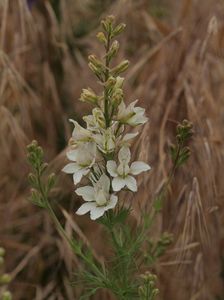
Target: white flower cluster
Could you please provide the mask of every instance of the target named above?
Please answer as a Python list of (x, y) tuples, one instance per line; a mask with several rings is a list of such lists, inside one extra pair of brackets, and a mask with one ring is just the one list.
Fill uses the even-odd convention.
[[(105, 211), (112, 209), (118, 204), (118, 198), (117, 193), (123, 189), (127, 189), (133, 192), (137, 192), (137, 183), (134, 176), (150, 169), (149, 165), (140, 161), (130, 163), (131, 159), (130, 145), (129, 143), (138, 133), (131, 133), (125, 134), (125, 125), (129, 125), (133, 127), (144, 124), (147, 120), (144, 109), (136, 106), (137, 101), (132, 102), (130, 105), (126, 106), (124, 102), (122, 88), (124, 79), (118, 75), (126, 69), (127, 61), (125, 61), (113, 69), (109, 69), (109, 62), (107, 59), (105, 66), (93, 55), (89, 56), (90, 63), (90, 67), (97, 76), (102, 81), (104, 88), (103, 94), (98, 97), (92, 89), (84, 89), (81, 95), (81, 100), (90, 103), (94, 105), (91, 115), (82, 117), (86, 124), (85, 128), (81, 127), (75, 120), (69, 120), (74, 124), (74, 128), (67, 157), (71, 162), (63, 168), (64, 173), (73, 174), (73, 180), (75, 185), (79, 183), (85, 175), (92, 184), (76, 189), (76, 194), (82, 197), (85, 202), (76, 212), (79, 216), (89, 212), (92, 220), (99, 218), (103, 215)], [(106, 32), (111, 37), (111, 32), (115, 32), (112, 26), (113, 19), (107, 19), (106, 24), (108, 25)], [(110, 39), (105, 37), (105, 42), (110, 44)], [(104, 47), (111, 51), (107, 43)], [(104, 33), (99, 34), (101, 40)]]

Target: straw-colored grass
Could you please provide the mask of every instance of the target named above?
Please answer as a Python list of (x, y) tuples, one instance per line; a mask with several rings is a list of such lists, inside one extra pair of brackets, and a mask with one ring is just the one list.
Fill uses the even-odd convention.
[[(67, 120), (70, 116), (79, 120), (88, 108), (78, 100), (82, 88), (94, 85), (94, 78), (87, 68), (87, 54), (101, 51), (94, 38), (100, 18), (105, 15), (113, 13), (121, 21), (127, 24), (127, 29), (121, 40), (121, 56), (130, 59), (132, 65), (127, 73), (126, 89), (128, 101), (139, 98), (150, 119), (150, 124), (145, 126), (134, 146), (135, 154), (151, 164), (153, 168), (150, 174), (140, 178), (141, 187), (135, 199), (130, 199), (137, 204), (132, 216), (138, 220), (140, 206), (149, 210), (153, 199), (160, 189), (169, 169), (168, 146), (173, 141), (176, 123), (186, 118), (193, 122), (195, 134), (191, 144), (192, 156), (188, 163), (177, 173), (162, 212), (153, 228), (153, 235), (158, 236), (163, 230), (174, 234), (174, 243), (154, 268), (159, 276), (160, 300), (207, 300), (224, 299), (223, 279), (224, 195), (223, 173), (224, 159), (224, 75), (223, 24), (224, 6), (221, 0), (148, 1), (144, 0), (88, 1), (37, 1), (30, 12), (24, 0), (0, 0), (0, 192), (0, 242), (7, 250), (7, 270), (11, 271), (13, 279), (11, 286), (15, 300), (78, 299), (82, 287), (70, 286), (69, 281), (81, 263), (71, 252), (44, 211), (34, 207), (26, 200), (29, 188), (26, 177), (29, 170), (26, 162), (25, 147), (35, 137), (44, 148), (51, 168), (59, 177), (56, 191), (58, 209), (68, 233), (74, 233), (86, 243), (94, 248), (96, 258), (100, 260), (106, 257), (101, 229), (89, 221), (88, 217), (77, 217), (74, 212), (79, 200), (75, 197), (71, 180), (60, 171), (65, 162), (64, 150), (72, 130)], [(110, 299), (106, 293), (100, 293), (92, 299)]]

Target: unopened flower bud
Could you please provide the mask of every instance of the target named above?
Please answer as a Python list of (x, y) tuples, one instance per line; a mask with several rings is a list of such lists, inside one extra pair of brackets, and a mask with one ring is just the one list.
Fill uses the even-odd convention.
[(126, 60), (122, 62), (114, 68), (112, 69), (112, 73), (115, 77), (116, 76), (125, 71), (126, 71), (129, 65), (129, 61), (127, 60)]
[(158, 290), (157, 288), (152, 291), (152, 296), (154, 296), (154, 297), (159, 294), (159, 288)]
[(98, 78), (102, 79), (101, 74), (102, 76), (102, 74), (101, 70), (94, 65), (95, 64), (89, 63), (88, 65), (89, 67)]
[(32, 143), (27, 146), (27, 150), (29, 151), (33, 151), (38, 145), (37, 141), (35, 140), (33, 140)]
[(101, 24), (104, 30), (109, 34), (111, 34), (112, 30), (112, 25), (114, 21), (115, 17), (112, 15), (108, 16), (107, 15), (106, 19), (101, 21)]
[(31, 173), (28, 175), (28, 179), (31, 185), (34, 186), (35, 186), (37, 182), (36, 177), (33, 173)]
[(143, 296), (145, 293), (144, 287), (142, 286), (141, 285), (138, 289), (139, 295)]
[(105, 85), (107, 88), (113, 88), (117, 81), (115, 77), (111, 76), (110, 76)]
[(106, 21), (111, 24), (114, 22), (115, 18), (115, 16), (114, 15), (110, 15), (106, 17)]
[(97, 35), (97, 39), (102, 43), (105, 45), (107, 42), (107, 40), (104, 33), (103, 32), (99, 32)]
[(113, 31), (112, 34), (112, 36), (116, 36), (123, 32), (124, 28), (125, 30), (126, 25), (124, 23), (120, 23), (122, 24), (117, 25)]
[(116, 79), (116, 83), (115, 87), (120, 89), (121, 88), (123, 87), (124, 79), (123, 77), (118, 76)]
[(116, 89), (116, 90), (112, 98), (112, 103), (114, 107), (118, 107), (123, 99), (123, 90), (121, 89)]
[(118, 41), (115, 40), (112, 44), (108, 53), (107, 54), (107, 58), (108, 56), (109, 60), (114, 57), (117, 53), (119, 49), (119, 45)]
[(98, 126), (102, 128), (105, 128), (105, 120), (104, 115), (101, 109), (97, 108), (94, 108), (92, 112), (95, 123)]
[(56, 175), (53, 173), (51, 173), (48, 178), (48, 188), (50, 189), (54, 186), (56, 179)]
[(86, 102), (92, 104), (97, 104), (98, 100), (98, 97), (97, 96), (91, 88), (87, 88), (89, 89), (83, 89), (82, 91), (82, 95), (81, 93), (80, 99), (82, 102)]
[(93, 64), (96, 68), (100, 70), (104, 69), (104, 67), (101, 61), (94, 55), (89, 55), (88, 60), (89, 58), (89, 62)]

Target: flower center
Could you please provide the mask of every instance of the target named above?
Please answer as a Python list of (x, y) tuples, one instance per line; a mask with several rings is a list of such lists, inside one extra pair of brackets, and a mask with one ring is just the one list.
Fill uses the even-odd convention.
[(106, 193), (102, 190), (98, 190), (96, 193), (96, 200), (97, 206), (104, 206), (106, 205), (108, 200), (107, 198), (108, 194), (107, 196)]

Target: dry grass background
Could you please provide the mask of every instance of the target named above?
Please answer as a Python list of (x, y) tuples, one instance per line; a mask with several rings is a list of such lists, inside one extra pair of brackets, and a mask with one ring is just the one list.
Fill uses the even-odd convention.
[[(74, 209), (78, 204), (70, 179), (59, 172), (64, 164), (64, 150), (72, 130), (67, 121), (69, 117), (79, 119), (89, 108), (78, 101), (81, 89), (89, 85), (95, 88), (95, 80), (87, 68), (87, 55), (94, 51), (101, 51), (94, 38), (101, 16), (114, 13), (120, 21), (127, 23), (127, 29), (122, 38), (120, 57), (126, 56), (132, 63), (127, 73), (126, 90), (128, 100), (140, 99), (150, 118), (150, 125), (145, 127), (133, 148), (136, 155), (142, 157), (154, 167), (151, 174), (141, 178), (141, 187), (137, 197), (141, 206), (149, 209), (153, 198), (159, 190), (168, 171), (170, 162), (167, 156), (168, 145), (173, 140), (176, 123), (186, 118), (194, 123), (195, 135), (191, 143), (192, 157), (185, 167), (176, 174), (175, 183), (170, 190), (168, 198), (153, 230), (155, 236), (166, 230), (174, 234), (174, 244), (154, 268), (159, 276), (160, 300), (224, 300), (223, 266), (224, 246), (224, 186), (223, 182), (224, 150), (224, 39), (224, 5), (222, 0), (147, 0), (116, 0), (112, 1), (88, 0), (37, 1), (30, 11), (25, 0), (0, 0), (0, 7), (0, 242), (7, 250), (7, 260), (6, 269), (11, 272), (14, 279), (10, 287), (16, 300), (79, 299), (81, 287), (70, 287), (69, 280), (80, 265), (79, 259), (72, 256), (66, 244), (57, 233), (53, 224), (45, 212), (33, 206), (26, 200), (28, 193), (27, 174), (29, 170), (26, 160), (25, 147), (34, 137), (44, 147), (50, 166), (59, 176), (56, 190), (58, 210), (62, 215), (62, 207), (72, 214), (63, 216), (68, 233), (74, 232), (87, 243), (92, 245), (100, 257), (105, 256), (101, 229), (86, 218), (75, 216)], [(108, 294), (100, 293), (92, 299), (109, 299)], [(138, 219), (137, 207), (132, 217)]]

